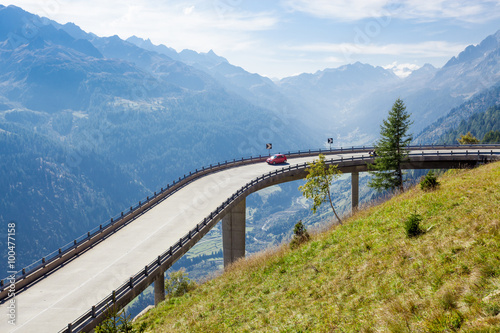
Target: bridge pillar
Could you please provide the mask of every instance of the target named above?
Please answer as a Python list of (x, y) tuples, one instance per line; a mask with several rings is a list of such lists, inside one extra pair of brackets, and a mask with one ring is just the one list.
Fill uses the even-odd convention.
[(162, 273), (155, 279), (154, 284), (154, 305), (156, 306), (161, 302), (165, 300), (165, 288), (164, 273)]
[(245, 256), (245, 238), (246, 200), (244, 199), (222, 218), (222, 224), (223, 252), (224, 266), (225, 268), (238, 259)]
[(359, 202), (359, 172), (352, 172), (351, 175), (351, 183), (352, 203), (352, 212), (356, 212), (354, 211), (357, 210)]

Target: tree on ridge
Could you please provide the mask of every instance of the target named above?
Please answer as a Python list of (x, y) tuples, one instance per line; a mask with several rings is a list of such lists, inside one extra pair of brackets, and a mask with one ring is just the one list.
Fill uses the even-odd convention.
[(381, 126), (380, 138), (375, 145), (375, 149), (376, 155), (374, 163), (369, 165), (369, 169), (376, 171), (371, 171), (372, 177), (368, 185), (378, 191), (388, 190), (393, 191), (397, 189), (403, 192), (404, 188), (403, 172), (401, 166), (405, 161), (409, 160), (407, 148), (412, 140), (412, 135), (408, 133), (410, 127), (413, 122), (410, 119), (410, 114), (406, 111), (406, 107), (403, 101), (398, 98), (393, 105), (386, 120), (384, 120)]

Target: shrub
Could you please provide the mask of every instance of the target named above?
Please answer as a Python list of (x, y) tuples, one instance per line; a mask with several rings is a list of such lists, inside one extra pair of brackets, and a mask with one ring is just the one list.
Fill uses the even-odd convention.
[(500, 314), (500, 304), (494, 303), (493, 304), (489, 303), (482, 303), (483, 308), (486, 315), (494, 317)]
[(439, 185), (439, 183), (437, 180), (437, 178), (433, 172), (434, 171), (429, 171), (427, 175), (422, 178), (420, 182), (420, 188), (425, 191), (428, 191), (436, 189)]
[(107, 316), (105, 320), (94, 329), (94, 333), (143, 333), (145, 330), (147, 324), (143, 323), (136, 328), (133, 327), (132, 322), (130, 315), (127, 315), (124, 310), (117, 312), (114, 308)]
[(456, 140), (462, 145), (475, 144), (481, 143), (480, 142), (480, 140), (478, 139), (469, 132), (467, 134), (463, 135), (461, 135), (459, 139)]
[(297, 247), (301, 244), (308, 241), (310, 238), (310, 236), (307, 231), (301, 220), (295, 224), (294, 229), (294, 233), (290, 246), (292, 249)]
[(421, 228), (420, 223), (422, 220), (422, 218), (419, 214), (413, 213), (405, 220), (404, 224), (405, 232), (408, 238), (409, 237), (415, 237), (423, 233), (423, 231)]
[(457, 296), (454, 291), (448, 290), (441, 296), (440, 301), (441, 306), (443, 309), (448, 311), (457, 308)]
[(457, 311), (458, 310), (454, 310), (449, 312), (444, 312), (440, 315), (435, 317), (431, 322), (427, 323), (427, 332), (435, 333), (448, 332), (454, 332), (458, 331), (461, 327), (465, 319), (461, 312)]
[(171, 272), (168, 277), (165, 281), (165, 290), (166, 294), (170, 297), (179, 297), (192, 290), (196, 287), (196, 283), (188, 278), (188, 274), (182, 269), (175, 272)]

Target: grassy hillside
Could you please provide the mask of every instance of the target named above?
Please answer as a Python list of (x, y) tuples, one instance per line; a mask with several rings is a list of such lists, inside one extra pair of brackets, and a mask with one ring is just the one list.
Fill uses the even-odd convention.
[[(202, 285), (182, 297), (168, 299), (139, 320), (148, 324), (147, 332), (252, 332), (256, 331), (305, 332), (500, 332), (500, 162), (472, 170), (450, 171), (440, 178), (441, 186), (437, 191), (427, 193), (415, 188), (378, 206), (360, 212), (340, 226), (313, 237), (311, 241), (294, 251), (285, 246), (238, 262), (221, 276)], [(406, 238), (402, 222), (414, 211), (422, 216), (425, 233), (415, 238)]]

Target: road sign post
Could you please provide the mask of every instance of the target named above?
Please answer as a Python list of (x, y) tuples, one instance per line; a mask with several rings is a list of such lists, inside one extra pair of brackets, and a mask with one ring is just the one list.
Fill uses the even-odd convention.
[(331, 151), (331, 146), (333, 142), (333, 138), (328, 138), (328, 144), (330, 145), (330, 149)]
[(269, 156), (271, 155), (272, 143), (266, 143), (266, 149), (269, 150)]

